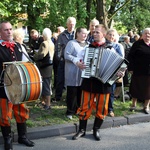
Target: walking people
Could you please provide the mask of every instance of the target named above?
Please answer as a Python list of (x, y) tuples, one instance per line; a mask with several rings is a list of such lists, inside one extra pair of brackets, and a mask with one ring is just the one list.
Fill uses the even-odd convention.
[[(4, 150), (12, 150), (13, 148), (12, 141), (13, 141), (11, 133), (11, 122), (13, 113), (17, 124), (18, 138), (18, 143), (23, 144), (30, 147), (34, 146), (34, 142), (30, 141), (27, 137), (27, 130), (26, 121), (29, 117), (29, 111), (25, 104), (16, 104), (14, 105), (8, 98), (4, 89), (4, 85), (3, 80), (2, 78), (1, 80), (0, 87), (1, 85), (0, 92), (0, 112), (1, 110), (0, 117), (0, 124), (2, 133), (4, 140)], [(3, 62), (9, 62), (18, 61), (22, 61), (22, 51), (19, 51), (18, 48), (13, 40), (13, 32), (11, 23), (7, 21), (2, 21), (0, 24), (0, 37), (1, 35), (0, 44), (0, 74), (2, 73), (3, 69)]]

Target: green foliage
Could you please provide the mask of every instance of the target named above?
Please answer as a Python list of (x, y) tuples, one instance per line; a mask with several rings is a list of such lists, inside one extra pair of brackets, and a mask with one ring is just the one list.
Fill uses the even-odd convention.
[[(56, 31), (56, 30), (58, 26), (62, 26), (66, 27), (66, 21), (69, 16), (73, 16), (77, 19), (77, 23), (76, 27), (83, 26), (84, 26), (88, 27), (89, 23), (89, 21), (99, 15), (96, 14), (97, 10), (97, 0), (91, 0), (90, 8), (87, 13), (87, 5), (90, 0), (68, 0), (70, 1), (62, 0), (36, 0), (32, 1), (28, 0), (22, 0), (18, 2), (18, 0), (5, 0), (2, 2), (0, 2), (0, 15), (1, 19), (10, 20), (15, 26), (18, 22), (22, 21), (27, 27), (28, 25), (28, 29), (34, 28), (41, 32), (45, 27), (49, 27), (52, 31)], [(149, 26), (150, 22), (150, 1), (148, 0), (142, 1), (144, 0), (127, 0), (123, 1), (113, 0), (115, 1), (109, 0), (102, 0), (106, 12), (105, 13), (106, 19), (108, 23), (112, 21), (112, 19), (114, 20), (115, 24), (119, 22), (119, 27), (117, 26), (119, 30), (126, 31), (126, 27), (127, 29), (128, 30), (135, 30), (139, 32), (144, 28)], [(18, 15), (23, 13), (27, 13), (28, 18), (23, 20), (19, 18), (18, 19)], [(99, 19), (101, 18), (96, 18)]]
[(122, 35), (123, 34), (127, 33), (127, 27), (125, 25), (124, 26), (122, 22), (115, 22), (114, 28), (118, 31), (118, 33)]
[(144, 0), (139, 0), (137, 1), (133, 1), (131, 2), (133, 3), (129, 4), (120, 11), (115, 18), (115, 22), (116, 21), (122, 22), (123, 25), (127, 27), (128, 31), (129, 30), (133, 29), (132, 30), (137, 32), (140, 33), (140, 31), (149, 26), (150, 22), (150, 15), (149, 11), (150, 7), (149, 9), (150, 2), (149, 0), (143, 1)]

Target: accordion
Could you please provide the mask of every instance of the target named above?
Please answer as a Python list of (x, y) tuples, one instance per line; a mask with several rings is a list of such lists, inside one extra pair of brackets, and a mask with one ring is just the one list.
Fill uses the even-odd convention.
[(117, 53), (115, 51), (112, 47), (111, 49), (109, 48), (103, 47), (95, 48), (89, 47), (87, 48), (86, 49), (84, 59), (83, 61), (86, 66), (87, 67), (83, 70), (82, 71), (81, 77), (84, 78), (89, 78), (94, 77), (98, 79), (103, 83), (108, 83), (111, 85), (117, 80), (120, 78), (117, 76), (117, 72), (120, 70), (121, 71), (125, 71), (127, 67), (127, 61)]

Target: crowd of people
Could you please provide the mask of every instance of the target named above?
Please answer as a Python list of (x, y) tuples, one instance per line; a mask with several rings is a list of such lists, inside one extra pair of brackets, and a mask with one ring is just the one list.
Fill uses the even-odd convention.
[[(150, 28), (145, 28), (143, 31), (141, 36), (130, 31), (124, 36), (123, 41), (119, 44), (119, 35), (116, 29), (108, 29), (96, 19), (90, 20), (89, 29), (82, 27), (76, 28), (76, 19), (73, 17), (68, 17), (66, 23), (66, 28), (61, 26), (57, 27), (57, 32), (53, 32), (48, 28), (43, 29), (42, 35), (39, 35), (38, 31), (33, 28), (30, 32), (31, 39), (29, 45), (30, 51), (27, 51), (26, 45), (23, 42), (24, 34), (19, 28), (13, 31), (11, 23), (6, 21), (0, 23), (0, 73), (2, 74), (3, 70), (3, 62), (24, 61), (29, 61), (36, 64), (42, 77), (42, 88), (39, 106), (46, 111), (52, 109), (51, 104), (62, 100), (63, 91), (66, 90), (66, 116), (68, 119), (72, 119), (73, 115), (79, 116), (79, 129), (72, 139), (75, 140), (81, 137), (85, 136), (87, 123), (93, 110), (95, 110), (95, 118), (93, 126), (93, 136), (98, 142), (101, 138), (99, 131), (104, 120), (107, 115), (114, 117), (115, 115), (113, 105), (115, 98), (120, 96), (120, 87), (116, 81), (111, 85), (107, 82), (105, 83), (93, 76), (88, 78), (84, 77), (81, 77), (82, 71), (87, 68), (84, 58), (87, 48), (92, 50), (99, 49), (99, 51), (107, 49), (114, 52), (127, 62), (128, 67), (124, 70), (117, 71), (117, 78), (121, 79), (121, 82), (126, 83), (123, 85), (129, 84), (129, 92), (132, 97), (132, 104), (130, 110), (136, 110), (136, 104), (138, 99), (144, 100), (144, 105), (143, 110), (145, 114), (149, 113), (150, 73), (150, 51)], [(0, 92), (0, 123), (2, 134), (4, 138), (4, 150), (13, 150), (11, 130), (11, 126), (12, 110), (13, 112), (17, 123), (18, 139), (18, 143), (28, 146), (34, 146), (34, 143), (27, 138), (26, 121), (29, 117), (29, 110), (27, 109), (25, 104), (13, 104), (9, 98), (8, 98), (4, 88), (3, 76), (2, 76)], [(131, 76), (130, 83), (128, 80), (129, 73)], [(54, 75), (54, 80), (52, 83), (52, 75)], [(53, 97), (51, 97), (53, 92), (54, 90)], [(119, 93), (115, 92), (119, 90)]]

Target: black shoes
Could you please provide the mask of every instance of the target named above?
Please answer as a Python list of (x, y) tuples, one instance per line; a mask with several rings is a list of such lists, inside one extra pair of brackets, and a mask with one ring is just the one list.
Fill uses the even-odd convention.
[(51, 106), (44, 105), (43, 109), (44, 108), (46, 110), (51, 110)]
[(11, 127), (9, 126), (1, 126), (1, 130), (4, 140), (4, 150), (13, 150), (13, 147), (12, 143), (13, 139), (12, 136)]
[(136, 106), (131, 106), (130, 109), (131, 112), (136, 110)]
[(143, 110), (145, 114), (149, 114), (149, 109), (148, 108), (144, 108)]
[(25, 136), (24, 137), (20, 137), (18, 138), (18, 142), (19, 144), (23, 144), (29, 147), (33, 147), (35, 144), (35, 143), (31, 141)]
[(95, 140), (100, 141), (101, 139), (101, 138), (100, 134), (99, 129), (94, 129), (93, 131), (93, 135), (95, 139)]
[(7, 150), (13, 150), (12, 141), (12, 137), (10, 136), (11, 137), (4, 138), (4, 149)]
[(26, 123), (17, 123), (18, 137), (18, 143), (23, 144), (29, 147), (33, 147), (35, 145), (34, 142), (30, 141), (27, 137), (26, 135), (27, 131), (25, 130), (27, 130)]
[(51, 102), (56, 103), (60, 101), (62, 99), (55, 98), (51, 98)]
[(72, 140), (76, 140), (81, 137), (85, 136), (85, 130), (82, 129), (78, 131), (72, 138)]
[[(85, 132), (82, 128), (82, 130), (79, 130), (72, 138), (72, 140), (76, 140), (80, 138), (81, 137), (85, 136)], [(100, 141), (101, 139), (100, 132), (99, 134), (99, 129), (94, 129), (93, 131), (93, 135), (95, 139), (95, 140)]]

